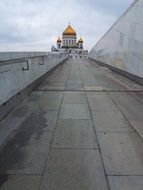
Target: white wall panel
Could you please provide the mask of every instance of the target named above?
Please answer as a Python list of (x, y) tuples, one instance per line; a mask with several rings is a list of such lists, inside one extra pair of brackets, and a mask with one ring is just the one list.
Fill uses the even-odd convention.
[[(64, 53), (52, 53), (54, 54), (48, 53), (41, 53), (43, 52), (37, 53), (33, 52), (35, 53), (30, 52), (26, 53), (20, 52), (22, 53), (11, 53), (7, 52), (9, 53), (0, 53), (0, 105), (7, 101), (10, 98), (22, 90), (36, 80), (52, 69), (63, 61), (68, 58), (68, 54)], [(27, 69), (27, 62), (25, 61), (28, 61), (29, 70), (23, 70), (23, 68)], [(42, 61), (42, 60), (42, 56), (44, 60), (44, 65)], [(34, 57), (36, 56), (41, 56), (39, 57)], [(5, 61), (8, 60), (10, 61)]]
[(139, 77), (143, 77), (143, 0), (136, 0), (122, 16), (107, 32), (101, 39), (92, 49), (89, 54), (90, 59), (91, 58), (107, 64), (120, 69), (128, 73), (130, 73)]

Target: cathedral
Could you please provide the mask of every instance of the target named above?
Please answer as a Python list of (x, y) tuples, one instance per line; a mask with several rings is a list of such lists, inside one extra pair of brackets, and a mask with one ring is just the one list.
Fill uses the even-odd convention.
[(56, 51), (65, 52), (70, 53), (68, 54), (72, 57), (81, 58), (86, 58), (88, 55), (88, 51), (86, 50), (84, 50), (83, 45), (83, 40), (81, 37), (78, 41), (77, 39), (77, 35), (75, 31), (71, 26), (70, 23), (67, 28), (65, 30), (62, 35), (62, 38), (59, 37), (57, 40), (57, 48), (52, 47), (52, 51)]

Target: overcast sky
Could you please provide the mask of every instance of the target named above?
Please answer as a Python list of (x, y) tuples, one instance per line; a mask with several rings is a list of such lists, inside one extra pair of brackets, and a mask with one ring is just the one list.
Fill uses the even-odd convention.
[(78, 37), (83, 37), (84, 43), (85, 48), (90, 50), (101, 37), (107, 30), (115, 21), (128, 7), (134, 0), (0, 0), (0, 51), (25, 51), (50, 50), (51, 46), (56, 43), (57, 36), (60, 36), (70, 21), (73, 28), (76, 30)]

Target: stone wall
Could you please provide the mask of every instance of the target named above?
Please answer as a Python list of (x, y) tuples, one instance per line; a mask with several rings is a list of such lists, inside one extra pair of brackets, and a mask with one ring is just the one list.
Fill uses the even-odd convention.
[(143, 84), (143, 0), (135, 0), (134, 2), (126, 11), (115, 23), (107, 32), (101, 39), (93, 48), (90, 52), (89, 55), (90, 58), (96, 60), (100, 63), (116, 71), (141, 84)]
[(18, 100), (22, 100), (26, 95), (32, 91), (32, 89), (36, 87), (39, 83), (40, 79), (44, 77), (46, 74), (52, 70), (61, 63), (68, 58), (68, 55), (64, 53), (45, 53), (47, 52), (34, 53), (30, 52), (26, 53), (18, 53), (14, 52), (16, 53), (0, 53), (0, 107), (0, 119), (8, 112), (17, 104), (18, 104)]

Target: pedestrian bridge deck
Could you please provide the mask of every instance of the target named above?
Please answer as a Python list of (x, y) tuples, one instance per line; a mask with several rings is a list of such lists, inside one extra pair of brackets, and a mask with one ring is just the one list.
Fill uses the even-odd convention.
[(60, 66), (7, 117), (0, 125), (0, 138), (3, 138), (5, 133), (9, 130), (13, 132), (0, 152), (0, 189), (3, 190), (94, 190), (121, 190), (125, 189), (134, 190), (143, 190), (143, 87), (140, 85), (89, 60), (69, 59)]

